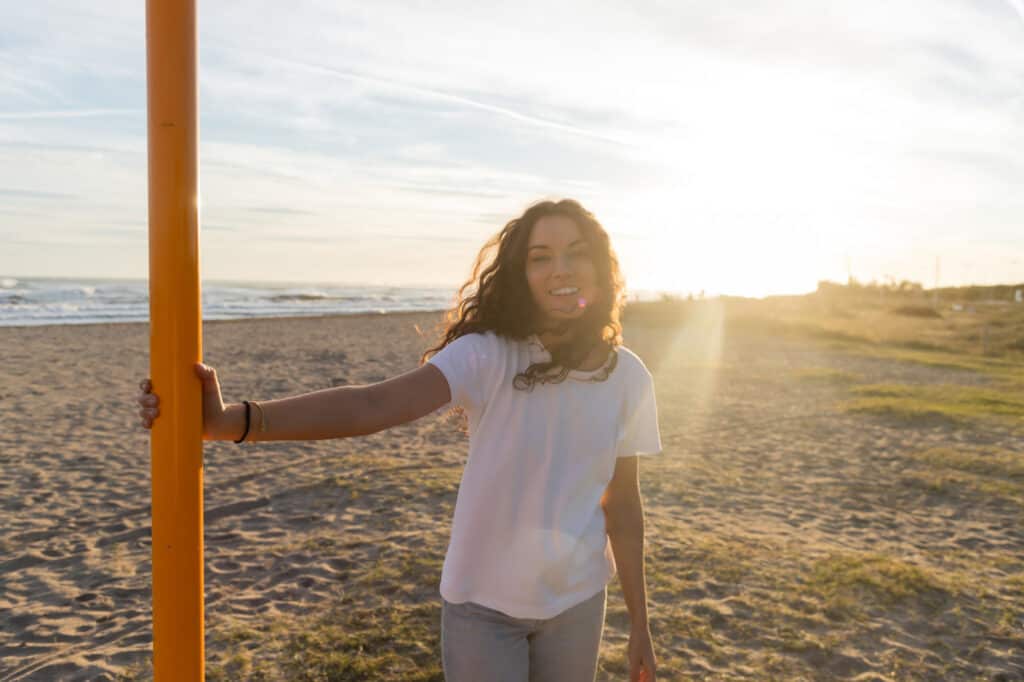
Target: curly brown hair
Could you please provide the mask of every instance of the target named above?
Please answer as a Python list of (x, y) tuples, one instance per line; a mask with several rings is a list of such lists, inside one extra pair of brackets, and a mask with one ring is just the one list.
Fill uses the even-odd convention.
[[(573, 220), (590, 248), (594, 261), (600, 293), (580, 318), (565, 322), (556, 332), (572, 331), (568, 341), (549, 349), (552, 361), (533, 364), (515, 378), (514, 388), (531, 391), (535, 383), (559, 383), (582, 364), (597, 344), (606, 344), (610, 350), (622, 344), (620, 315), (625, 302), (624, 281), (607, 233), (594, 215), (572, 198), (558, 201), (543, 201), (533, 204), (520, 216), (511, 220), (480, 249), (469, 279), (458, 290), (453, 307), (438, 326), (441, 331), (439, 343), (423, 353), (420, 364), (462, 335), (491, 331), (507, 338), (522, 340), (539, 331), (540, 314), (533, 300), (526, 277), (525, 268), (529, 239), (535, 223), (544, 216), (564, 216)], [(617, 353), (604, 376), (614, 368)]]

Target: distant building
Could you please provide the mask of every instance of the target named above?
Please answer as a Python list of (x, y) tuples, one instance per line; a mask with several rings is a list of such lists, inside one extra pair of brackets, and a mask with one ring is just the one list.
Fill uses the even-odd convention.
[(1017, 289), (1015, 292), (1015, 302), (1020, 303), (1024, 302), (1024, 289)]

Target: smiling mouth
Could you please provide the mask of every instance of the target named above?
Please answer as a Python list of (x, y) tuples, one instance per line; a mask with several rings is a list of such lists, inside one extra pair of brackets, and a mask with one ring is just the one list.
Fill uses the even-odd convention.
[(551, 307), (551, 310), (561, 313), (572, 313), (586, 308), (588, 303), (586, 299), (580, 296), (560, 296), (565, 301), (560, 301)]

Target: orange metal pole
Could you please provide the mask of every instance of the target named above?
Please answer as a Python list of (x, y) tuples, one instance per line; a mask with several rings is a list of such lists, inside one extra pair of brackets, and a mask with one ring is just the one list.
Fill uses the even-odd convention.
[(150, 357), (153, 389), (160, 397), (161, 416), (153, 423), (151, 463), (152, 494), (153, 650), (154, 679), (158, 682), (199, 682), (204, 679), (202, 443), (201, 388), (192, 365), (202, 357), (198, 225), (198, 131), (196, 75), (197, 61), (195, 0), (146, 0), (149, 184)]

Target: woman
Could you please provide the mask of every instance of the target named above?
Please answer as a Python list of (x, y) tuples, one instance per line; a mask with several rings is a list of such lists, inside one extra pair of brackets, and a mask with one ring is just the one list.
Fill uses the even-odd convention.
[[(631, 680), (655, 681), (656, 664), (648, 622), (644, 568), (644, 525), (636, 456), (661, 452), (652, 376), (640, 359), (621, 344), (619, 316), (624, 300), (622, 278), (607, 234), (595, 217), (576, 201), (539, 202), (511, 221), (480, 250), (471, 277), (458, 292), (458, 305), (448, 313), (439, 345), (425, 352), (417, 369), (373, 385), (338, 387), (281, 399), (224, 406), (215, 370), (199, 363), (195, 368), (203, 386), (204, 438), (214, 440), (307, 440), (365, 435), (420, 418), (450, 404), (468, 419), (470, 447), (455, 507), (451, 537), (441, 577), (443, 669), (449, 682), (593, 681), (605, 616), (606, 585), (618, 571), (631, 623), (628, 653)], [(147, 379), (138, 400), (146, 429), (160, 413)]]

